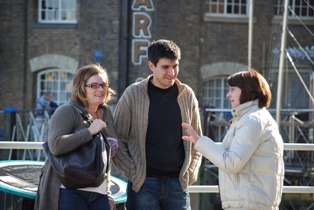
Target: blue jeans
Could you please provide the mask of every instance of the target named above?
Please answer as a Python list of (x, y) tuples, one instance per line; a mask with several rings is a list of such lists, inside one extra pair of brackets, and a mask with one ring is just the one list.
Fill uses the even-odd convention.
[(191, 210), (190, 203), (190, 198), (189, 194), (187, 190), (183, 191), (178, 178), (162, 177), (146, 177), (145, 181), (140, 190), (136, 193), (132, 188), (132, 183), (128, 181), (127, 190), (127, 203), (126, 205), (128, 210)]
[(98, 209), (106, 210), (110, 210), (109, 202), (108, 200), (108, 196), (102, 194), (91, 192), (73, 189), (74, 190), (69, 190), (62, 188), (60, 188), (59, 200), (58, 205), (58, 209), (61, 210), (100, 210)]

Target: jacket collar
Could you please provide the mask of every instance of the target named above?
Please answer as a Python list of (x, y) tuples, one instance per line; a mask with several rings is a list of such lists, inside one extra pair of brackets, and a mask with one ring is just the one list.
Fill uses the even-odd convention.
[(253, 107), (258, 105), (259, 100), (257, 99), (255, 100), (249, 101), (239, 105), (239, 106), (236, 107), (231, 110), (233, 118), (239, 118), (243, 116), (245, 114)]

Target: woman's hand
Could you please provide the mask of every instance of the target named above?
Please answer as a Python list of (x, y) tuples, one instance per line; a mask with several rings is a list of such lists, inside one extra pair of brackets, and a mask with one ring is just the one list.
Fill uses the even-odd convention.
[(110, 209), (113, 210), (115, 206), (113, 198), (112, 198), (108, 196), (109, 206), (110, 204)]
[(189, 136), (182, 136), (182, 139), (193, 143), (194, 144), (196, 144), (197, 141), (200, 137), (195, 131), (191, 125), (186, 123), (182, 123), (182, 127), (186, 129), (186, 131)]
[(111, 158), (117, 153), (118, 149), (118, 142), (115, 138), (107, 137), (108, 142), (110, 146), (111, 152)]
[(97, 134), (100, 130), (105, 129), (106, 129), (107, 126), (105, 122), (99, 119), (95, 119), (91, 124), (89, 128), (88, 129), (92, 135), (93, 135)]

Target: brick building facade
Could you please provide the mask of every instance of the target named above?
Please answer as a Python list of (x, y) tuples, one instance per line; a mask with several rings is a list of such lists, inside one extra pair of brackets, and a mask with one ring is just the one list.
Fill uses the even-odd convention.
[[(75, 23), (69, 23), (62, 21), (52, 23), (39, 21), (39, 9), (43, 10), (42, 1), (35, 0), (15, 1), (4, 0), (0, 2), (0, 67), (0, 110), (13, 105), (18, 109), (32, 109), (36, 99), (46, 87), (40, 87), (39, 72), (56, 69), (73, 74), (79, 66), (96, 62), (95, 57), (96, 50), (102, 54), (100, 62), (109, 72), (112, 87), (118, 92), (112, 103), (115, 103), (126, 87), (138, 79), (145, 77), (151, 73), (147, 66), (147, 46), (152, 40), (161, 39), (170, 39), (176, 42), (182, 50), (179, 79), (191, 86), (197, 94), (201, 105), (208, 103), (204, 98), (204, 82), (216, 77), (225, 77), (234, 72), (247, 68), (248, 58), (248, 2), (246, 8), (245, 16), (212, 15), (209, 9), (211, 1), (162, 1), (158, 0), (136, 1), (117, 1), (109, 0), (85, 1), (73, 0), (75, 8)], [(274, 16), (274, 6), (277, 1), (269, 1), (255, 0), (254, 5), (254, 12), (252, 52), (251, 67), (260, 71), (267, 77), (271, 70), (275, 69), (272, 52), (275, 48), (280, 49), (281, 29), (281, 20)], [(289, 22), (289, 29), (297, 39), (302, 47), (310, 47), (314, 45), (314, 39), (307, 30), (313, 31), (313, 15), (304, 20), (309, 29), (305, 28), (302, 24), (295, 20)], [(298, 47), (294, 40), (288, 35), (287, 40), (287, 47)], [(70, 76), (65, 86), (70, 93)], [(64, 87), (55, 91), (55, 96), (62, 93)], [(64, 102), (69, 94), (56, 101)], [(305, 62), (308, 69), (314, 66), (309, 62)]]
[[(70, 97), (71, 87), (71, 79), (79, 67), (97, 61), (108, 70), (111, 86), (117, 93), (110, 103), (114, 105), (126, 87), (137, 80), (147, 77), (151, 72), (147, 65), (147, 47), (151, 41), (159, 39), (171, 39), (181, 48), (182, 56), (180, 63), (179, 79), (192, 87), (198, 98), (201, 107), (212, 105), (218, 108), (229, 108), (229, 102), (225, 98), (226, 90), (225, 79), (231, 74), (248, 67), (249, 1), (235, 1), (227, 6), (228, 1), (198, 0), (189, 1), (179, 0), (93, 0), (89, 1), (77, 0), (62, 1), (58, 0), (45, 1), (41, 0), (0, 0), (0, 111), (12, 106), (20, 110), (32, 109), (36, 100), (44, 90), (52, 89), (56, 101), (60, 104), (65, 102)], [(284, 1), (278, 0), (267, 1), (255, 0), (253, 8), (253, 34), (251, 67), (260, 71), (270, 83), (276, 97), (276, 91), (279, 57), (277, 52), (280, 48), (282, 31), (282, 10), (275, 7)], [(305, 49), (314, 61), (314, 14), (314, 0), (308, 0), (307, 13), (299, 12), (302, 21), (290, 17), (288, 23), (289, 32), (295, 36), (287, 35), (287, 47), (313, 95), (313, 63), (306, 58), (298, 46)], [(291, 69), (285, 81), (285, 97), (283, 107), (299, 107), (314, 108), (304, 90), (292, 92), (303, 87), (299, 80), (295, 86), (297, 78), (291, 65), (287, 60), (285, 69)], [(59, 13), (63, 2), (70, 3), (62, 6), (72, 9)], [(217, 6), (221, 2), (223, 7)]]
[(38, 23), (38, 5), (40, 1), (34, 1), (2, 1), (0, 4), (0, 14), (1, 24), (0, 35), (1, 39), (0, 44), (0, 62), (2, 67), (0, 71), (1, 88), (0, 99), (0, 109), (10, 106), (14, 106), (18, 109), (32, 109), (35, 101), (40, 94), (37, 74), (42, 71), (58, 69), (73, 73), (81, 66), (95, 62), (94, 54), (98, 50), (102, 51), (103, 58), (100, 62), (104, 67), (108, 69), (113, 88), (118, 88), (119, 57), (120, 17), (120, 3), (116, 1), (77, 1), (76, 7), (77, 23), (72, 24)]

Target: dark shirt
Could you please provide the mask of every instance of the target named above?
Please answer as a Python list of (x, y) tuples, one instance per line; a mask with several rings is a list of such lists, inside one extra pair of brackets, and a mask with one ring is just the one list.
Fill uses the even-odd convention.
[(159, 176), (178, 177), (185, 158), (182, 136), (182, 131), (181, 124), (182, 122), (180, 108), (177, 101), (178, 93), (178, 87), (175, 85), (167, 89), (161, 89), (155, 86), (149, 81), (148, 89), (148, 93), (150, 100), (148, 124), (146, 139), (146, 148), (147, 170), (147, 176), (157, 175)]

